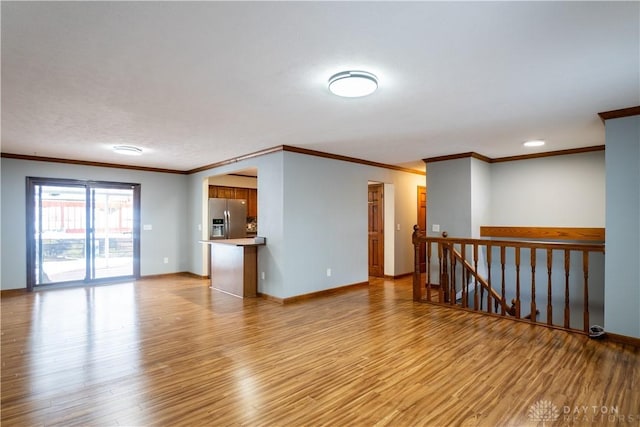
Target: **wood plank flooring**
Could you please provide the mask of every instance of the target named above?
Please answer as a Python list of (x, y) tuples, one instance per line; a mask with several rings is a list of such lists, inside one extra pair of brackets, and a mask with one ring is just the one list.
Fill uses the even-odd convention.
[[(543, 425), (550, 415), (558, 418), (554, 425), (638, 425), (640, 421), (640, 351), (634, 348), (559, 331), (411, 301), (411, 278), (395, 281), (372, 280), (372, 284), (336, 294), (282, 306), (262, 299), (240, 299), (209, 289), (207, 281), (179, 276), (112, 285), (2, 295), (1, 426), (75, 425), (180, 426), (449, 426)], [(532, 406), (544, 404), (557, 412), (532, 412)]]

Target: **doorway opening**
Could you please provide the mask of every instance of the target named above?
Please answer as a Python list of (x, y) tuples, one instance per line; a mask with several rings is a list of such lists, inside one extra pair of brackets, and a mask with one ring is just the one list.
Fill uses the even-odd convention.
[[(420, 230), (424, 232), (426, 231), (427, 204), (427, 190), (425, 186), (417, 186), (417, 224)], [(419, 263), (420, 273), (426, 273), (426, 243), (422, 243), (419, 248)]]
[(94, 283), (114, 280), (140, 277), (140, 184), (135, 184), (40, 178), (28, 177), (27, 182), (27, 289), (32, 290), (38, 286), (73, 282)]
[[(258, 168), (253, 167), (243, 169), (212, 176), (204, 177), (202, 183), (202, 224), (200, 228), (202, 240), (210, 240), (216, 238), (241, 238), (246, 237), (250, 238), (258, 236), (260, 224), (258, 220)], [(223, 214), (215, 216), (220, 220), (215, 226), (223, 229), (232, 228), (236, 230), (232, 235), (214, 233), (212, 205), (218, 204), (212, 203), (212, 199), (227, 200), (227, 203), (241, 200), (244, 204), (243, 210), (238, 212), (235, 222)], [(210, 278), (210, 245), (202, 245), (202, 257), (203, 273)], [(223, 213), (226, 208), (217, 210)]]

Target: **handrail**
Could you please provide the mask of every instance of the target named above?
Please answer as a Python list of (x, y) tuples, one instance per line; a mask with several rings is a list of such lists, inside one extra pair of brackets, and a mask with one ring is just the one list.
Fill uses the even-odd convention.
[(604, 252), (604, 244), (595, 244), (591, 243), (587, 244), (570, 243), (543, 242), (503, 240), (479, 239), (467, 238), (445, 237), (428, 237), (419, 234), (418, 237), (422, 242), (449, 243), (453, 241), (457, 243), (473, 244), (475, 243), (484, 245), (489, 244), (495, 247), (518, 247), (522, 248), (551, 249), (564, 249), (581, 251), (586, 250), (594, 252)]
[(465, 268), (477, 281), (494, 299), (498, 304), (500, 304), (505, 312), (512, 315), (515, 315), (515, 307), (513, 306), (509, 307), (507, 304), (505, 299), (487, 282), (485, 278), (480, 275), (477, 271), (477, 266), (475, 269), (456, 249), (452, 249), (455, 258), (461, 261)]
[[(522, 319), (532, 323), (585, 333), (589, 332), (589, 285), (593, 281), (590, 264), (598, 270), (600, 263), (604, 272), (603, 257), (590, 257), (590, 254), (604, 254), (605, 244), (589, 243), (569, 243), (461, 238), (452, 238), (443, 233), (443, 237), (428, 237), (415, 225), (412, 239), (415, 251), (413, 294), (414, 300), (442, 304), (503, 316), (510, 316), (521, 320), (521, 306), (530, 307), (531, 314)], [(419, 268), (419, 247), (422, 243), (427, 245), (426, 295)], [(554, 301), (564, 307), (561, 311), (563, 318), (554, 320), (553, 309)], [(438, 278), (432, 281), (432, 268), (438, 267)], [(536, 275), (541, 283), (546, 275), (547, 286), (538, 286)], [(438, 292), (433, 294), (431, 286), (438, 286)], [(581, 320), (576, 317), (577, 309), (582, 312)], [(537, 316), (541, 311), (543, 320), (538, 321)], [(582, 265), (579, 274), (577, 264), (581, 261)], [(507, 303), (508, 294), (511, 299), (511, 307)], [(540, 304), (546, 298), (546, 305)], [(433, 251), (432, 246), (437, 247), (437, 251)], [(482, 267), (485, 273), (478, 271)], [(577, 251), (581, 256), (574, 256)]]
[(480, 236), (486, 238), (547, 239), (563, 241), (578, 241), (596, 243), (605, 242), (605, 228), (565, 227), (532, 227), (510, 226), (480, 226)]

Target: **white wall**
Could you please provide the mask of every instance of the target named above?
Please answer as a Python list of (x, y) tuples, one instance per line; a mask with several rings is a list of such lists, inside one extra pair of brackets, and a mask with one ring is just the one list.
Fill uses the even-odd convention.
[(379, 168), (375, 168), (376, 172), (388, 175), (388, 182), (394, 182), (395, 210), (395, 252), (394, 272), (388, 274), (396, 276), (412, 272), (414, 267), (414, 248), (411, 239), (413, 231), (413, 226), (417, 224), (417, 187), (425, 185), (425, 176), (416, 174), (396, 172)]
[(387, 276), (394, 276), (396, 271), (395, 260), (396, 221), (395, 214), (396, 207), (395, 204), (395, 186), (392, 184), (384, 184), (384, 274)]
[(489, 224), (491, 220), (491, 214), (492, 196), (491, 191), (492, 187), (491, 174), (491, 164), (475, 158), (470, 158), (471, 176), (471, 232), (470, 237), (475, 238), (480, 238), (480, 226)]
[(208, 185), (214, 185), (245, 188), (257, 188), (257, 178), (251, 177), (240, 176), (232, 175), (220, 175), (218, 176), (213, 176), (208, 178)]
[(496, 163), (491, 164), (491, 222), (479, 225), (512, 226), (586, 227), (605, 227), (605, 156), (604, 151), (584, 153)]
[[(186, 249), (186, 233), (187, 219), (185, 213), (188, 198), (185, 192), (186, 179), (184, 175), (131, 170), (2, 158), (1, 163), (2, 256), (1, 289), (26, 288), (26, 220), (25, 216), (26, 196), (26, 177), (58, 178), (137, 183), (141, 184), (141, 224), (152, 224), (154, 229), (141, 231), (141, 276), (186, 271), (188, 268), (188, 257)], [(169, 264), (162, 263), (164, 256), (169, 258)]]
[(606, 120), (606, 216), (605, 291), (605, 329), (610, 332), (633, 337), (640, 338), (640, 116)]

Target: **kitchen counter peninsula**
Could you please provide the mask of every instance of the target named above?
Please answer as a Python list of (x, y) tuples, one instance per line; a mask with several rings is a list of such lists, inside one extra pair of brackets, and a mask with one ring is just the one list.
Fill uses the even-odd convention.
[(264, 237), (210, 240), (202, 240), (201, 243), (210, 244), (210, 279), (212, 288), (241, 298), (257, 296), (257, 248), (266, 244)]

